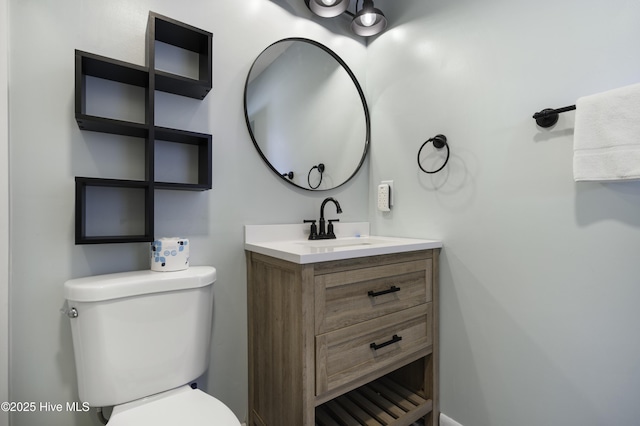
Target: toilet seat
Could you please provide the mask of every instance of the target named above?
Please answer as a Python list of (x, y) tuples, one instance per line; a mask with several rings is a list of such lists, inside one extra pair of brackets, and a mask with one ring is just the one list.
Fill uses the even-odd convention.
[(194, 390), (190, 386), (186, 385), (179, 388), (114, 407), (112, 414), (106, 426), (173, 426), (181, 424), (193, 426), (240, 426), (240, 422), (230, 409), (217, 399), (198, 389)]

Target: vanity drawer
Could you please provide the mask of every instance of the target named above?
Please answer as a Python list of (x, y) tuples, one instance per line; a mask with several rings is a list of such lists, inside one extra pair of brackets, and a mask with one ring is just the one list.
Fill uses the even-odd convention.
[(315, 308), (316, 318), (315, 327), (316, 334), (321, 334), (432, 301), (432, 258), (418, 260), (344, 271), (315, 276)]
[(386, 367), (409, 361), (413, 357), (425, 356), (431, 349), (432, 341), (432, 303), (427, 303), (324, 334), (316, 336), (316, 395), (320, 395), (365, 376), (381, 371)]

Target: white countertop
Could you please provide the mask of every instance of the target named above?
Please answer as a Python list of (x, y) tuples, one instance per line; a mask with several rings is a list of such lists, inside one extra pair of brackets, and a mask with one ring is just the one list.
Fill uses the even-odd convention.
[(245, 249), (251, 251), (299, 264), (303, 264), (370, 256), (430, 249), (442, 247), (442, 241), (432, 240), (378, 236), (369, 236), (369, 223), (364, 222), (356, 223), (334, 223), (336, 239), (328, 240), (308, 240), (309, 232), (309, 224), (274, 225), (245, 225)]

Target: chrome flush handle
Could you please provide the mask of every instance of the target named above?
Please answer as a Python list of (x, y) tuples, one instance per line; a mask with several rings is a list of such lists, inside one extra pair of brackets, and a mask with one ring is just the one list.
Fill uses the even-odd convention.
[(76, 308), (74, 307), (69, 308), (71, 309), (63, 309), (65, 308), (60, 309), (60, 312), (68, 317), (72, 319), (75, 318), (77, 318), (79, 314)]

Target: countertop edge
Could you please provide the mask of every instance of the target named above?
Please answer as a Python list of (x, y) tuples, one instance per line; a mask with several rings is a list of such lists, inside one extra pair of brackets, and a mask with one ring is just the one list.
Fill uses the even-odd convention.
[(245, 243), (244, 246), (245, 250), (276, 258), (298, 264), (306, 264), (348, 259), (381, 255), (435, 249), (443, 248), (442, 242), (435, 240), (420, 240), (402, 245), (393, 245), (377, 247), (370, 247), (365, 251), (357, 250), (316, 253), (298, 254), (263, 246), (259, 244)]

